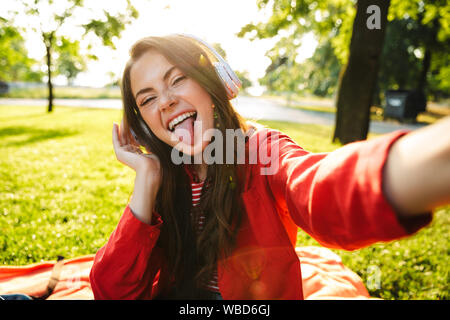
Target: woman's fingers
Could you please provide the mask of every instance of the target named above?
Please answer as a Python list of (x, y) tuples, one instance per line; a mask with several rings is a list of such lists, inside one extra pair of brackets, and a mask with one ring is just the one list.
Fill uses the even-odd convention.
[(122, 117), (120, 129), (120, 133), (122, 145), (130, 144), (129, 143), (127, 137), (126, 130), (127, 132), (125, 125), (124, 120)]
[(118, 126), (115, 122), (113, 125), (112, 134), (112, 140), (114, 149), (117, 150), (121, 145), (119, 138), (118, 130)]
[(160, 171), (159, 163), (159, 159), (153, 154), (147, 154), (142, 151), (140, 146), (132, 144), (130, 140), (129, 143), (125, 143), (124, 129), (120, 127), (117, 123), (113, 123), (112, 138), (113, 146), (116, 157), (118, 161), (136, 171), (140, 170), (143, 166), (151, 168), (153, 170)]
[(136, 140), (131, 132), (131, 131), (126, 121), (125, 122), (123, 118), (122, 120), (122, 127), (123, 135), (126, 144), (130, 144), (134, 146), (139, 147), (140, 145)]
[(130, 134), (129, 136), (130, 142), (131, 144), (136, 146), (140, 146), (140, 145), (136, 140), (133, 134), (132, 135), (130, 130)]

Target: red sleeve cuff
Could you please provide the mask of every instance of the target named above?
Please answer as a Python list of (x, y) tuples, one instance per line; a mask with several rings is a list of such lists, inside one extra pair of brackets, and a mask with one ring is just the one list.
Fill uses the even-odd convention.
[(115, 231), (116, 235), (117, 236), (125, 238), (128, 240), (140, 243), (144, 243), (155, 244), (159, 236), (162, 223), (160, 215), (153, 211), (152, 218), (152, 222), (150, 225), (143, 222), (136, 218), (128, 204)]
[(399, 211), (391, 204), (386, 196), (383, 186), (383, 175), (385, 163), (386, 163), (389, 151), (392, 146), (396, 141), (409, 132), (405, 130), (400, 130), (391, 134), (392, 138), (389, 144), (385, 148), (385, 160), (381, 163), (381, 167), (379, 171), (381, 176), (379, 180), (381, 182), (379, 188), (382, 194), (382, 201), (384, 206), (390, 208), (386, 212), (395, 218), (396, 225), (395, 230), (396, 228), (399, 233), (398, 226), (402, 229), (399, 235), (400, 237), (409, 235), (413, 234), (430, 223), (432, 220), (432, 212), (426, 212), (417, 216), (409, 217), (405, 217), (399, 213)]

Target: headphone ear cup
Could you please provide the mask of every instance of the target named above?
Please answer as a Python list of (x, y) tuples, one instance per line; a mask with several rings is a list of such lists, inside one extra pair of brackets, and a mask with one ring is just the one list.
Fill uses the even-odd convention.
[(227, 73), (233, 82), (238, 91), (239, 89), (240, 87), (241, 89), (242, 83), (238, 77), (228, 64), (229, 63), (226, 63), (223, 65)]
[(223, 84), (227, 92), (228, 99), (232, 99), (236, 97), (238, 92), (239, 88), (233, 80), (222, 63), (218, 62), (217, 61), (214, 65), (217, 73), (222, 81)]
[(242, 84), (237, 76), (228, 64), (220, 55), (214, 48), (201, 39), (193, 35), (187, 34), (178, 34), (178, 35), (190, 38), (195, 40), (204, 45), (215, 57), (219, 61), (214, 63), (214, 65), (216, 72), (219, 76), (227, 92), (228, 98), (230, 100), (236, 97)]

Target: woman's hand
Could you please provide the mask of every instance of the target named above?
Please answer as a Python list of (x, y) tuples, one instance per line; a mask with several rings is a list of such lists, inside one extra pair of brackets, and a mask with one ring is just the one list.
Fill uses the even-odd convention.
[(450, 204), (450, 117), (446, 117), (434, 124), (407, 134), (392, 145), (384, 170), (384, 190), (389, 201), (404, 218), (427, 212), (441, 205)]
[(134, 170), (136, 175), (133, 193), (129, 206), (135, 216), (144, 223), (150, 224), (156, 196), (161, 184), (161, 173), (160, 162), (157, 156), (146, 150), (150, 153), (143, 153), (135, 139), (131, 135), (130, 131), (122, 119), (120, 129), (117, 124), (113, 124), (112, 140), (114, 150), (117, 160)]
[(147, 168), (151, 168), (154, 172), (159, 172), (160, 169), (159, 164), (159, 159), (150, 152), (146, 154), (142, 152), (139, 145), (131, 134), (129, 128), (125, 125), (123, 119), (120, 127), (115, 123), (113, 124), (112, 141), (117, 160), (126, 165), (137, 172), (142, 169)]

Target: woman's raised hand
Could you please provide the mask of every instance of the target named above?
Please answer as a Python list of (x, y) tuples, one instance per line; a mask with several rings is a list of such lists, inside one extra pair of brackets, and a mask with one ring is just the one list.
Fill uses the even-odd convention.
[(122, 119), (120, 128), (115, 122), (113, 125), (112, 139), (115, 154), (118, 161), (133, 169), (136, 173), (133, 195), (129, 205), (134, 215), (140, 220), (146, 223), (150, 224), (156, 196), (161, 184), (161, 170), (159, 158), (147, 150), (150, 153), (143, 153), (135, 139), (133, 138), (129, 129)]
[(117, 160), (131, 168), (137, 172), (143, 169), (152, 169), (159, 172), (160, 168), (159, 158), (150, 152), (148, 153), (143, 153), (138, 144), (131, 134), (129, 128), (125, 125), (123, 119), (120, 126), (120, 128), (115, 122), (113, 125), (112, 140), (115, 153)]

